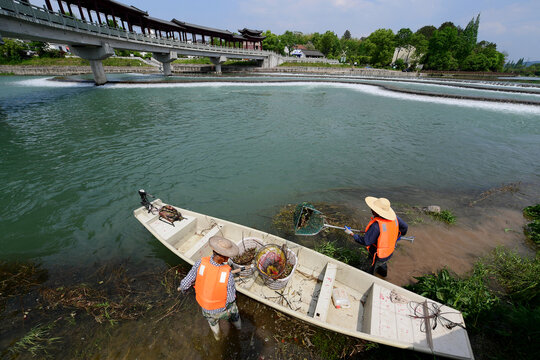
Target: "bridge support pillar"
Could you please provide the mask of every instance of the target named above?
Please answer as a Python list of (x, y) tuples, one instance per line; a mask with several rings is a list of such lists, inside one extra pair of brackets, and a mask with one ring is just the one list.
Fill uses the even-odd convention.
[(90, 63), (96, 85), (101, 85), (106, 84), (107, 80), (102, 61), (103, 60), (113, 55), (114, 51), (112, 47), (107, 43), (101, 45), (103, 46), (96, 47), (82, 46), (70, 45), (70, 50), (76, 55), (80, 57), (89, 61)]
[(215, 65), (215, 72), (217, 73), (221, 73), (221, 64), (227, 61), (227, 57), (223, 56), (218, 56), (220, 57), (210, 57), (210, 61)]
[(263, 60), (259, 60), (259, 66), (263, 68), (272, 68), (276, 67), (284, 62), (283, 58), (279, 55), (275, 54), (269, 54), (269, 56)]
[(172, 51), (168, 53), (153, 53), (154, 58), (160, 62), (162, 63), (163, 73), (166, 76), (172, 76), (171, 63), (172, 62), (177, 59), (177, 53), (173, 51)]

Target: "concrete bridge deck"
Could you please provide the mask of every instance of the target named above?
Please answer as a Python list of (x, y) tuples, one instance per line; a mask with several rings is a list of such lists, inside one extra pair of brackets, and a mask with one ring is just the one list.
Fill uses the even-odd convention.
[(106, 76), (101, 61), (114, 54), (114, 49), (141, 51), (154, 53), (154, 58), (163, 63), (163, 71), (166, 76), (171, 74), (170, 63), (176, 59), (178, 55), (187, 55), (209, 57), (216, 67), (216, 72), (221, 72), (221, 64), (229, 58), (257, 60), (261, 67), (269, 68), (277, 66), (285, 60), (279, 55), (270, 51), (253, 50), (186, 42), (127, 31), (120, 28), (115, 28), (90, 22), (60, 13), (50, 11), (19, 0), (0, 0), (0, 36), (24, 39), (68, 44), (74, 54), (90, 61), (96, 84), (100, 85), (107, 82)]

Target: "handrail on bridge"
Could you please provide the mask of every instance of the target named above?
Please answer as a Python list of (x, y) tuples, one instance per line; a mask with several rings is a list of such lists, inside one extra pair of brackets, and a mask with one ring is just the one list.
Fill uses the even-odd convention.
[(179, 46), (186, 48), (208, 52), (229, 53), (259, 56), (267, 56), (275, 53), (268, 51), (260, 50), (256, 51), (237, 48), (224, 47), (212, 45), (192, 43), (178, 40), (165, 39), (146, 35), (128, 31), (124, 29), (111, 27), (107, 25), (101, 25), (64, 14), (50, 11), (46, 9), (18, 0), (0, 0), (0, 14), (15, 17), (23, 20), (54, 27), (63, 27), (70, 30), (76, 29), (81, 31), (114, 37), (129, 41), (135, 41), (172, 47)]

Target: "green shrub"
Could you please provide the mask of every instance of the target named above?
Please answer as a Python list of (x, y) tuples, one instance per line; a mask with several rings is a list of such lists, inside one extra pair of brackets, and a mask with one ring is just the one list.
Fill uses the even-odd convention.
[(498, 297), (491, 293), (485, 281), (487, 270), (483, 264), (477, 262), (470, 277), (464, 279), (460, 279), (450, 274), (449, 270), (445, 268), (434, 274), (419, 277), (415, 277), (417, 283), (406, 286), (406, 288), (431, 299), (442, 303), (461, 311), (466, 320), (472, 320), (474, 326), (480, 314), (485, 311), (490, 310), (498, 301)]
[(530, 220), (540, 220), (540, 204), (536, 204), (538, 205), (530, 206), (526, 207), (523, 211), (523, 215)]

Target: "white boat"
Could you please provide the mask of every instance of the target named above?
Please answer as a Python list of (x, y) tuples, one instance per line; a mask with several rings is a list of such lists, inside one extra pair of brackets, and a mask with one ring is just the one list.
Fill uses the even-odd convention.
[[(462, 315), (459, 311), (440, 304), (303, 246), (271, 234), (207, 215), (176, 207), (184, 219), (173, 222), (174, 226), (159, 218), (157, 211), (149, 212), (144, 206), (134, 210), (134, 216), (164, 245), (183, 260), (192, 265), (199, 259), (212, 253), (208, 240), (215, 235), (223, 236), (240, 246), (244, 238), (258, 239), (263, 244), (286, 245), (287, 249), (295, 253), (297, 261), (296, 268), (283, 288), (277, 291), (285, 296), (286, 302), (268, 284), (256, 270), (251, 276), (235, 276), (237, 291), (251, 298), (291, 316), (311, 324), (346, 335), (399, 348), (407, 349), (457, 359), (470, 359), (474, 358)], [(347, 305), (346, 300), (332, 295), (336, 291), (347, 296), (349, 307), (336, 305)], [(158, 209), (167, 204), (158, 199), (151, 203)]]

